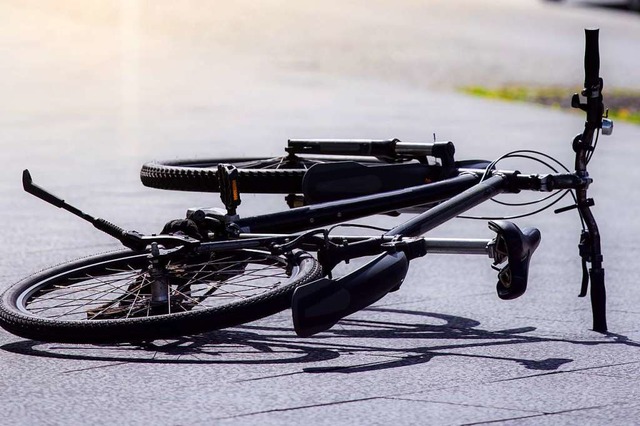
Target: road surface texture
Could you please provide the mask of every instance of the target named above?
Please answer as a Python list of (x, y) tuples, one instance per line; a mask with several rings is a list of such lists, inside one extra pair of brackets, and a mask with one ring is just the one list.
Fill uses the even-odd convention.
[[(22, 0), (0, 2), (0, 85), (1, 209), (0, 290), (33, 271), (77, 257), (118, 248), (119, 244), (76, 218), (21, 192), (21, 170), (29, 167), (36, 182), (87, 211), (139, 232), (157, 232), (168, 219), (182, 217), (187, 207), (218, 204), (215, 195), (158, 191), (141, 186), (137, 175), (141, 163), (155, 159), (281, 153), (287, 138), (398, 138), (409, 141), (452, 140), (459, 158), (495, 158), (511, 149), (540, 149), (572, 165), (571, 140), (583, 125), (583, 116), (530, 105), (473, 99), (455, 90), (464, 85), (497, 86), (507, 84), (581, 86), (584, 27), (601, 27), (601, 72), (607, 88), (640, 89), (640, 16), (620, 10), (523, 0), (323, 1), (103, 1), (99, 2)], [(613, 137), (602, 139), (590, 168), (607, 272), (610, 335), (591, 331), (589, 300), (577, 298), (581, 276), (578, 254), (579, 223), (575, 213), (545, 213), (516, 221), (521, 226), (538, 226), (544, 238), (532, 262), (529, 292), (518, 300), (503, 303), (495, 295), (495, 277), (487, 258), (433, 255), (413, 262), (402, 289), (314, 338), (296, 338), (288, 312), (232, 329), (141, 346), (51, 344), (25, 340), (0, 331), (0, 407), (5, 424), (462, 424), (636, 424), (640, 414), (640, 307), (638, 259), (640, 127), (617, 122)], [(485, 222), (457, 220), (436, 231), (433, 235), (491, 238)], [(282, 209), (281, 198), (244, 195), (240, 215)], [(376, 218), (370, 222), (383, 225), (397, 223), (398, 219)]]

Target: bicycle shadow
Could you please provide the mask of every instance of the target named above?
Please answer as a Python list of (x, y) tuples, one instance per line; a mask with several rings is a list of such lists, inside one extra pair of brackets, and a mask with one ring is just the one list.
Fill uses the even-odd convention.
[[(444, 314), (385, 308), (366, 309), (388, 318), (371, 320), (361, 319), (344, 319), (333, 329), (312, 338), (302, 339), (295, 336), (289, 327), (270, 326), (257, 323), (234, 328), (171, 340), (157, 341), (145, 344), (83, 345), (44, 343), (28, 340), (1, 345), (1, 350), (20, 355), (71, 360), (87, 360), (107, 362), (158, 364), (314, 364), (302, 368), (301, 373), (355, 373), (410, 366), (429, 362), (437, 357), (455, 357), (512, 362), (530, 370), (553, 371), (575, 360), (568, 358), (554, 357), (535, 359), (501, 356), (493, 354), (463, 353), (461, 349), (554, 342), (581, 345), (619, 344), (640, 347), (640, 343), (621, 335), (607, 334), (607, 340), (576, 340), (530, 335), (536, 328), (532, 327), (495, 331), (480, 329), (481, 323), (472, 319)], [(317, 366), (316, 364), (342, 358), (348, 362), (353, 357), (353, 364), (335, 366)], [(362, 356), (368, 358), (375, 357), (376, 361), (363, 363)], [(403, 344), (394, 344), (399, 338)]]

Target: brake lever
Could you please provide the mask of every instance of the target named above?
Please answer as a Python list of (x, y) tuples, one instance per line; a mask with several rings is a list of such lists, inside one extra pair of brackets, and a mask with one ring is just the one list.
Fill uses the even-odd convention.
[(587, 295), (589, 280), (589, 274), (588, 270), (587, 263), (591, 261), (590, 250), (591, 252), (591, 244), (592, 244), (589, 232), (585, 230), (583, 230), (580, 237), (580, 241), (578, 246), (579, 250), (579, 254), (581, 258), (582, 268), (582, 279), (581, 288), (580, 292), (579, 297), (584, 297)]

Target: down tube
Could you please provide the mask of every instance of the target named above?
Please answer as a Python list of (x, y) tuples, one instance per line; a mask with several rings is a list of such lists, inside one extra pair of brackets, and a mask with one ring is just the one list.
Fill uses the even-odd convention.
[(476, 185), (480, 178), (473, 174), (464, 174), (443, 181), (377, 194), (295, 208), (288, 211), (274, 213), (240, 219), (234, 222), (243, 232), (259, 233), (266, 232), (296, 232), (351, 220), (371, 215), (451, 198)]
[(388, 231), (385, 235), (400, 235), (410, 237), (419, 236), (479, 204), (495, 196), (500, 193), (505, 192), (507, 188), (507, 177), (502, 175), (496, 175), (484, 181), (440, 204), (404, 223)]

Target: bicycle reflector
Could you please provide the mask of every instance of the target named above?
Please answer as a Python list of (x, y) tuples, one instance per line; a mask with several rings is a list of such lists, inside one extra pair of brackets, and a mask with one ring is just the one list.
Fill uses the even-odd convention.
[(301, 286), (295, 289), (292, 299), (292, 313), (295, 333), (304, 338), (329, 329), (341, 319), (370, 305), (401, 285), (407, 273), (409, 261), (403, 251), (390, 254), (382, 254), (367, 264), (353, 272), (336, 280), (323, 278)]

